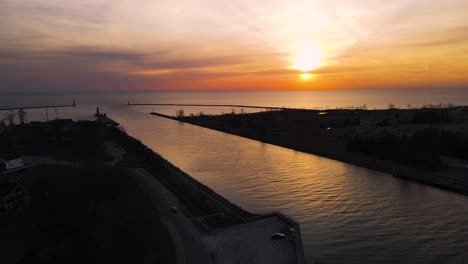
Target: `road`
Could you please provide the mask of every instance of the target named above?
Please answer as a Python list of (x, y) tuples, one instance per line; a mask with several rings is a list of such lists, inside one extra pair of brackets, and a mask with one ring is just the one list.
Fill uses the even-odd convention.
[(179, 210), (175, 214), (171, 209), (172, 207), (181, 208), (181, 204), (175, 196), (169, 191), (153, 176), (144, 169), (128, 169), (133, 176), (137, 177), (140, 183), (140, 189), (147, 194), (150, 198), (156, 210), (161, 211), (160, 207), (163, 205), (163, 216), (161, 220), (164, 224), (166, 224), (174, 243), (177, 259), (177, 264), (195, 264), (199, 263), (210, 264), (212, 263), (210, 255), (204, 243), (203, 243), (201, 234), (187, 217)]

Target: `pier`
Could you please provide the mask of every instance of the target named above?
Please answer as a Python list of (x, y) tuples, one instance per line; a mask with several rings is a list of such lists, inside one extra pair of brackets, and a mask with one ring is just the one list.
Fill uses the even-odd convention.
[(248, 105), (226, 104), (182, 104), (160, 103), (147, 103), (149, 104), (143, 103), (142, 104), (136, 103), (132, 103), (128, 102), (128, 105), (137, 106), (183, 106), (204, 107), (223, 107), (244, 108), (260, 109), (279, 110), (307, 110), (305, 109), (294, 108), (284, 107), (264, 106)]
[(50, 105), (34, 106), (18, 107), (14, 107), (0, 108), (0, 111), (6, 111), (19, 110), (40, 109), (57, 108), (61, 108), (76, 107), (76, 103), (73, 99), (73, 103), (68, 105)]
[(115, 126), (119, 126), (119, 123), (108, 117), (106, 113), (101, 114), (99, 108), (100, 107), (97, 107), (96, 114), (94, 115), (97, 119), (96, 118), (96, 122), (106, 125)]
[(18, 110), (22, 109), (23, 110), (34, 109), (38, 109), (55, 108), (59, 108), (72, 107), (76, 107), (76, 103), (74, 99), (72, 104), (56, 105), (39, 105), (33, 106), (15, 107), (10, 107), (0, 108), (0, 111), (7, 111)]

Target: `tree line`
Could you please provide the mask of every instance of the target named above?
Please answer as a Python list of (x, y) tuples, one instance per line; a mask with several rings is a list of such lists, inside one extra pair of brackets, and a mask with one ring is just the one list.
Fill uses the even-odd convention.
[(13, 126), (17, 124), (16, 120), (18, 119), (20, 125), (21, 124), (25, 124), (27, 121), (27, 112), (22, 109), (18, 109), (16, 112), (12, 110), (7, 111), (4, 115), (2, 119), (0, 119), (0, 126)]

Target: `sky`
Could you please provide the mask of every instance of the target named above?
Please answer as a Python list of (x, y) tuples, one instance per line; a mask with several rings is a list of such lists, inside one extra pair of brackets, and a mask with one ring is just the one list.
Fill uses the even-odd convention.
[(468, 1), (464, 0), (385, 0), (320, 1), (312, 0), (196, 0), (66, 0), (0, 0), (0, 91), (163, 90), (205, 89), (320, 89), (365, 88), (425, 88), (468, 87)]

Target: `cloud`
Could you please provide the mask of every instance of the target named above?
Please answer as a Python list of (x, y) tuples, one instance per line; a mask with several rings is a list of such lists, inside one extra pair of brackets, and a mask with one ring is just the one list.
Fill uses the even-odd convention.
[(163, 49), (150, 52), (144, 51), (119, 49), (115, 48), (98, 46), (78, 46), (51, 50), (4, 49), (0, 51), (0, 77), (1, 89), (7, 90), (24, 89), (44, 89), (48, 90), (63, 89), (121, 89), (135, 87), (144, 87), (166, 85), (172, 82), (178, 82), (186, 80), (212, 79), (244, 75), (246, 73), (230, 69), (234, 67), (240, 67), (244, 64), (249, 65), (252, 61), (269, 59), (279, 54), (248, 54), (233, 56), (221, 56), (190, 58), (183, 58), (179, 55), (172, 58), (171, 52)]
[(402, 45), (406, 46), (427, 47), (431, 47), (449, 45), (454, 45), (466, 43), (468, 42), (468, 27), (456, 27), (447, 29), (443, 31), (435, 32), (432, 33), (429, 40), (421, 41), (416, 41), (408, 43), (403, 43)]
[(361, 77), (362, 83), (379, 81), (376, 75), (415, 74), (428, 72), (437, 77), (441, 71), (465, 71), (467, 66), (459, 66), (467, 59), (465, 46), (468, 41), (468, 26), (466, 18), (468, 2), (460, 0), (431, 1), (417, 0), (374, 1), (366, 0), (323, 1), (301, 0), (291, 2), (275, 0), (240, 1), (139, 0), (135, 1), (75, 0), (36, 0), (0, 1), (0, 90), (37, 88), (44, 89), (116, 89), (164, 86), (175, 87), (182, 82), (213, 80), (233, 78), (240, 83), (250, 83), (262, 80), (274, 82), (294, 82), (293, 76), (301, 72), (287, 69), (294, 57), (311, 47), (319, 49), (325, 65), (310, 72), (322, 76), (313, 82), (332, 83), (336, 87), (340, 85), (333, 80)]
[[(307, 72), (313, 74), (324, 75), (340, 73), (346, 73), (364, 70), (365, 68), (366, 67), (361, 67), (341, 65), (335, 65), (331, 66), (323, 66), (313, 70)], [(302, 71), (293, 69), (272, 69), (274, 70), (255, 71), (257, 72), (246, 73), (246, 74), (269, 75), (295, 75), (303, 73)]]
[(15, 64), (38, 62), (49, 64), (67, 64), (70, 66), (83, 66), (88, 68), (97, 65), (121, 61), (137, 67), (152, 69), (169, 69), (194, 68), (232, 64), (247, 62), (246, 57), (239, 57), (233, 56), (193, 59), (189, 58), (185, 59), (169, 59), (165, 58), (169, 52), (164, 50), (149, 52), (144, 52), (111, 48), (92, 46), (82, 46), (78, 47), (71, 47), (63, 49), (53, 50), (20, 50), (14, 49), (0, 50), (0, 58), (10, 61)]

